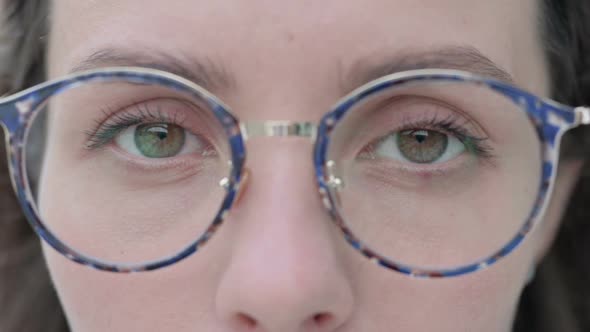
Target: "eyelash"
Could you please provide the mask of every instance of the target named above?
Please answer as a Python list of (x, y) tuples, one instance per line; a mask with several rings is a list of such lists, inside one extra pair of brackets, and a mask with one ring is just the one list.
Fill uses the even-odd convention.
[(368, 146), (370, 151), (364, 151), (371, 153), (375, 145), (383, 139), (392, 134), (410, 130), (434, 130), (449, 135), (455, 136), (461, 143), (465, 144), (466, 150), (485, 160), (489, 160), (494, 159), (493, 148), (488, 142), (489, 137), (485, 136), (474, 136), (466, 127), (470, 120), (463, 120), (457, 115), (450, 115), (441, 119), (439, 115), (435, 114), (429, 114), (418, 120), (411, 120), (405, 119), (402, 125), (385, 135), (373, 141)]
[(87, 149), (92, 150), (100, 149), (110, 143), (119, 133), (132, 126), (147, 123), (167, 123), (176, 125), (183, 127), (184, 122), (180, 117), (179, 112), (175, 112), (172, 116), (166, 113), (162, 113), (158, 106), (155, 109), (147, 103), (138, 103), (131, 106), (131, 110), (120, 112), (107, 109), (103, 109), (102, 113), (104, 115), (101, 120), (96, 121), (97, 124), (95, 129), (85, 132), (88, 138), (87, 143)]
[[(183, 127), (184, 121), (179, 118), (178, 112), (175, 112), (173, 116), (163, 113), (157, 106), (154, 110), (148, 103), (138, 103), (133, 105), (130, 111), (119, 112), (108, 109), (104, 109), (102, 113), (104, 114), (103, 120), (96, 121), (97, 125), (94, 130), (85, 132), (88, 137), (87, 149), (91, 150), (99, 149), (110, 143), (119, 133), (132, 126), (148, 122), (159, 123), (169, 123)], [(426, 115), (422, 120), (405, 120), (398, 130), (396, 128), (394, 132), (420, 129), (433, 130), (454, 136), (465, 145), (468, 151), (485, 160), (489, 160), (494, 159), (493, 148), (487, 143), (488, 137), (478, 137), (473, 135), (464, 127), (468, 120), (460, 121), (458, 116), (449, 115), (441, 120), (437, 114)], [(369, 144), (369, 151), (364, 151), (371, 153), (375, 144), (388, 135), (381, 137)]]

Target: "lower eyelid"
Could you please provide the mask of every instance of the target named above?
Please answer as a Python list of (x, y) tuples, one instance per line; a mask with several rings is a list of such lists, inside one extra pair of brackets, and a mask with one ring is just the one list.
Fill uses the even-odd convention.
[(113, 151), (111, 152), (106, 152), (113, 154), (112, 158), (116, 158), (118, 161), (113, 162), (119, 162), (126, 167), (141, 171), (152, 172), (168, 170), (175, 169), (173, 170), (191, 169), (198, 170), (203, 168), (206, 163), (210, 162), (209, 158), (198, 155), (190, 154), (179, 155), (179, 156), (168, 158), (147, 158), (139, 156), (131, 155), (127, 152), (122, 150), (117, 146), (108, 147)]
[(409, 176), (417, 176), (426, 179), (438, 176), (443, 176), (456, 171), (462, 168), (470, 167), (476, 164), (477, 160), (471, 155), (462, 154), (458, 157), (445, 162), (433, 164), (411, 164), (389, 159), (374, 159), (372, 160), (364, 159), (358, 160), (366, 173), (376, 175), (381, 174), (382, 177), (387, 171), (387, 174), (396, 174), (401, 178)]

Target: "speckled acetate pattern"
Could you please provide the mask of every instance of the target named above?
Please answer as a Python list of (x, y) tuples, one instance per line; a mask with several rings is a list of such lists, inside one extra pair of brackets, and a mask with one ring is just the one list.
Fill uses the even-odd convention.
[[(327, 211), (348, 242), (363, 255), (382, 266), (414, 277), (435, 278), (456, 276), (476, 271), (493, 264), (514, 250), (543, 215), (553, 184), (558, 159), (560, 138), (565, 131), (579, 125), (573, 108), (542, 99), (522, 90), (501, 82), (476, 76), (465, 72), (439, 69), (426, 69), (392, 74), (362, 86), (345, 97), (321, 119), (315, 141), (314, 152), (310, 161), (314, 164), (319, 192)], [(223, 222), (230, 209), (238, 192), (246, 155), (244, 134), (237, 119), (223, 103), (210, 93), (193, 83), (175, 75), (153, 69), (120, 67), (83, 72), (41, 84), (14, 95), (0, 99), (0, 121), (6, 133), (8, 155), (13, 185), (18, 199), (29, 222), (39, 236), (57, 251), (73, 261), (102, 270), (116, 272), (134, 272), (158, 269), (175, 263), (194, 253), (210, 239)], [(501, 248), (480, 260), (467, 265), (441, 270), (431, 270), (403, 264), (390, 257), (383, 257), (351, 232), (335, 203), (334, 193), (328, 183), (326, 171), (326, 157), (332, 131), (355, 104), (385, 89), (418, 81), (467, 82), (486, 86), (511, 99), (532, 121), (542, 142), (544, 163), (539, 193), (534, 208), (518, 233)], [(194, 96), (206, 102), (214, 116), (224, 128), (231, 151), (231, 170), (226, 189), (226, 195), (218, 212), (205, 232), (179, 253), (158, 260), (137, 265), (113, 264), (82, 255), (52, 234), (37, 213), (27, 181), (24, 148), (25, 141), (34, 118), (49, 97), (82, 84), (94, 81), (125, 81), (134, 83), (157, 84)]]

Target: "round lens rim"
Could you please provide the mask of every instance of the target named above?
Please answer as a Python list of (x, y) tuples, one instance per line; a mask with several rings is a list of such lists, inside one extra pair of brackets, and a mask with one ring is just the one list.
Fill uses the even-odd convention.
[[(370, 82), (356, 89), (340, 100), (320, 121), (317, 137), (314, 148), (314, 165), (317, 183), (322, 201), (333, 221), (342, 232), (347, 242), (356, 250), (368, 259), (381, 266), (409, 276), (421, 278), (442, 278), (459, 276), (487, 268), (499, 261), (515, 250), (539, 223), (545, 212), (553, 189), (558, 161), (560, 141), (563, 134), (575, 124), (576, 120), (573, 108), (540, 98), (533, 94), (504, 82), (484, 77), (460, 70), (444, 69), (418, 69), (391, 74)], [(529, 117), (537, 132), (541, 144), (542, 164), (542, 175), (540, 180), (538, 193), (533, 208), (517, 233), (502, 246), (488, 255), (472, 262), (457, 266), (445, 268), (429, 268), (408, 264), (380, 254), (374, 250), (354, 233), (348, 225), (339, 208), (338, 200), (329, 182), (327, 154), (329, 150), (330, 135), (344, 117), (356, 104), (385, 89), (417, 81), (433, 81), (460, 82), (485, 86), (510, 99)]]
[[(10, 136), (13, 141), (8, 146), (16, 147), (9, 151), (13, 184), (20, 204), (28, 221), (38, 235), (42, 239), (57, 251), (74, 262), (104, 271), (125, 273), (155, 270), (175, 263), (189, 256), (206, 244), (223, 222), (235, 199), (242, 176), (242, 171), (245, 160), (245, 147), (238, 120), (224, 103), (211, 93), (198, 85), (180, 76), (155, 69), (136, 67), (110, 67), (93, 70), (83, 71), (50, 81), (24, 91), (15, 96), (15, 104), (20, 116), (19, 120), (24, 126)], [(226, 193), (214, 218), (204, 232), (192, 242), (179, 251), (163, 258), (142, 263), (116, 263), (104, 261), (84, 254), (69, 246), (52, 233), (42, 220), (35, 206), (26, 170), (26, 141), (34, 119), (47, 99), (79, 85), (91, 82), (107, 82), (109, 81), (121, 81), (157, 84), (183, 92), (205, 101), (225, 132), (231, 153), (228, 180), (224, 185)]]
[[(440, 278), (457, 276), (473, 272), (492, 265), (513, 251), (539, 222), (546, 208), (552, 192), (558, 160), (560, 140), (564, 132), (578, 125), (574, 108), (541, 98), (506, 83), (457, 70), (439, 69), (420, 69), (389, 75), (366, 84), (344, 97), (321, 119), (314, 145), (313, 159), (320, 196), (328, 212), (347, 240), (356, 250), (379, 265), (410, 276), (426, 278)], [(29, 88), (4, 100), (4, 105), (12, 104), (14, 109), (9, 111), (1, 124), (5, 131), (12, 185), (26, 217), (36, 233), (49, 245), (72, 261), (101, 270), (125, 273), (158, 269), (175, 263), (192, 254), (208, 240), (222, 223), (232, 204), (239, 188), (246, 151), (238, 120), (222, 102), (201, 87), (179, 76), (158, 70), (138, 67), (111, 67), (76, 73)], [(501, 249), (487, 257), (473, 263), (445, 270), (429, 270), (396, 262), (374, 252), (350, 232), (336, 208), (334, 197), (330, 192), (325, 170), (327, 149), (331, 130), (348, 109), (365, 97), (391, 85), (410, 79), (433, 79), (453, 81), (467, 81), (477, 84), (483, 84), (525, 106), (525, 110), (537, 128), (543, 147), (543, 176), (537, 204), (527, 222), (523, 224), (521, 231)], [(82, 255), (65, 245), (45, 228), (34, 208), (31, 194), (27, 184), (24, 145), (32, 119), (43, 101), (60, 90), (92, 78), (96, 79), (114, 77), (118, 75), (125, 77), (150, 78), (180, 85), (209, 97), (203, 99), (212, 102), (214, 113), (226, 130), (232, 154), (231, 174), (227, 186), (227, 193), (217, 216), (205, 233), (180, 253), (156, 261), (131, 265), (113, 264)]]

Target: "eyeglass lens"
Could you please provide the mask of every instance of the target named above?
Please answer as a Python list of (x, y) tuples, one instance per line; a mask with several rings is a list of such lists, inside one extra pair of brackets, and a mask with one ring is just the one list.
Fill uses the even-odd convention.
[(227, 191), (219, 183), (230, 174), (230, 151), (225, 132), (206, 102), (195, 95), (154, 84), (141, 84), (116, 80), (108, 82), (92, 82), (76, 86), (50, 98), (36, 117), (30, 133), (44, 131), (43, 140), (29, 136), (26, 144), (28, 179), (37, 184), (31, 188), (40, 218), (52, 233), (65, 244), (87, 256), (111, 263), (136, 264), (159, 260), (178, 253), (201, 236), (212, 222)]
[(444, 269), (471, 264), (498, 251), (514, 237), (529, 217), (538, 196), (542, 169), (541, 144), (535, 128), (526, 113), (512, 100), (483, 85), (465, 82), (418, 81), (397, 85), (374, 94), (353, 106), (336, 126), (332, 134), (327, 158), (330, 162), (329, 172), (337, 185), (333, 185), (331, 190), (343, 220), (355, 235), (376, 253), (401, 263), (431, 269)]
[[(431, 268), (447, 268), (470, 263), (487, 256), (504, 246), (519, 230), (529, 217), (538, 196), (542, 169), (541, 144), (533, 123), (517, 103), (485, 86), (467, 82), (438, 82), (424, 80), (393, 86), (379, 91), (357, 103), (338, 123), (331, 134), (327, 156), (332, 195), (336, 198), (337, 208), (345, 223), (361, 241), (383, 256), (402, 263)], [(58, 239), (80, 253), (105, 262), (135, 264), (162, 259), (178, 253), (205, 232), (218, 212), (227, 190), (219, 183), (229, 176), (231, 153), (226, 133), (206, 102), (195, 95), (155, 84), (140, 84), (121, 80), (81, 84), (52, 96), (42, 107), (29, 131), (26, 147), (28, 177), (37, 210), (43, 222)]]

